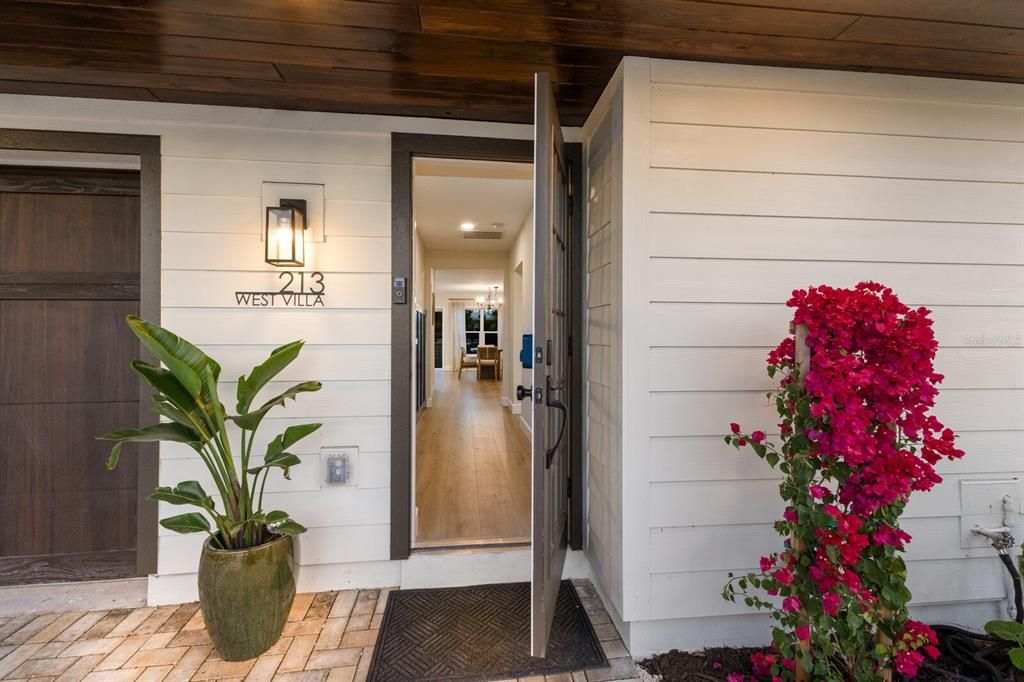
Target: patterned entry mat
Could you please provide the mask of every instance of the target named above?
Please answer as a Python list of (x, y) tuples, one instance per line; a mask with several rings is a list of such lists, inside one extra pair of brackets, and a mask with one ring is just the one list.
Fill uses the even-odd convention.
[(436, 589), (399, 590), (390, 592), (367, 682), (422, 682), (440, 680), (484, 680), (559, 673), (609, 665), (597, 637), (572, 583), (563, 580), (560, 587), (546, 658), (530, 657), (530, 583), (519, 583)]

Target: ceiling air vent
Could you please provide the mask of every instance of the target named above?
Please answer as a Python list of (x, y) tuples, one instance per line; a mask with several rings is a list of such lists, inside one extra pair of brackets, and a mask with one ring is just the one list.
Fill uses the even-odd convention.
[(503, 236), (503, 232), (499, 231), (483, 231), (476, 230), (464, 232), (462, 234), (463, 239), (488, 240), (500, 240)]
[(463, 231), (461, 236), (465, 239), (474, 239), (499, 240), (503, 238), (504, 223), (492, 223), (489, 229), (481, 230)]

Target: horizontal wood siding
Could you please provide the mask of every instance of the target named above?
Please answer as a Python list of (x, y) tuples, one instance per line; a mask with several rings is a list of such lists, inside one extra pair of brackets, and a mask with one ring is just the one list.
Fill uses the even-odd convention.
[(617, 75), (584, 129), (587, 196), (586, 315), (585, 395), (586, 413), (586, 549), (595, 578), (609, 599), (612, 610), (621, 616), (623, 604), (623, 529), (621, 397), (622, 313), (621, 286), (622, 194), (622, 100), (621, 77)]
[(673, 620), (749, 613), (718, 596), (728, 572), (749, 569), (781, 543), (769, 524), (781, 514), (777, 475), (748, 452), (736, 453), (721, 442), (730, 422), (777, 432), (775, 411), (763, 395), (772, 385), (764, 370), (765, 354), (784, 336), (792, 312), (783, 305), (793, 289), (821, 283), (844, 287), (869, 278), (892, 286), (905, 302), (932, 307), (940, 349), (936, 369), (946, 376), (935, 413), (960, 435), (966, 459), (937, 467), (945, 479), (934, 491), (914, 497), (906, 512), (906, 527), (915, 537), (907, 556), (915, 605), (946, 603), (944, 614), (955, 621), (959, 603), (1005, 598), (999, 563), (990, 550), (960, 548), (960, 481), (1022, 477), (1024, 470), (1024, 91), (1020, 87), (919, 79), (660, 61), (648, 61), (650, 120), (626, 120), (626, 126), (646, 126), (649, 136), (646, 212), (627, 220), (625, 239), (649, 244), (646, 258), (625, 265), (636, 268), (649, 323), (645, 356), (625, 356), (626, 370), (646, 390), (626, 411), (643, 411), (647, 437), (624, 444), (625, 467), (648, 467), (644, 517), (649, 535), (650, 601), (637, 604), (638, 620)]
[[(332, 564), (389, 560), (390, 440), (390, 308), (391, 242), (390, 134), (392, 130), (518, 138), (530, 136), (530, 127), (258, 110), (5, 96), (0, 97), (0, 126), (152, 134), (162, 138), (162, 324), (207, 349), (223, 366), (222, 399), (233, 405), (234, 379), (265, 358), (275, 346), (300, 338), (308, 343), (300, 358), (265, 390), (279, 390), (293, 382), (317, 378), (325, 383), (322, 392), (303, 395), (266, 419), (253, 449), (260, 453), (274, 435), (295, 424), (318, 420), (324, 426), (293, 450), (302, 460), (288, 479), (271, 475), (265, 498), (266, 507), (286, 509), (311, 530), (300, 541), (300, 563), (329, 571)], [(262, 239), (262, 182), (312, 183), (324, 185), (324, 241), (308, 245), (306, 270), (323, 271), (327, 290), (324, 309), (236, 307), (235, 290), (280, 290), (279, 270), (265, 265)], [(194, 574), (202, 539), (159, 531), (159, 577)], [(161, 447), (160, 484), (196, 479), (214, 488), (195, 452), (179, 443)], [(321, 446), (358, 446), (354, 485), (326, 488), (319, 454)], [(162, 602), (194, 598), (191, 592), (162, 587), (156, 593)], [(161, 517), (176, 513), (172, 507), (161, 505)], [(339, 587), (348, 569), (337, 567)], [(162, 583), (188, 585), (188, 580)]]

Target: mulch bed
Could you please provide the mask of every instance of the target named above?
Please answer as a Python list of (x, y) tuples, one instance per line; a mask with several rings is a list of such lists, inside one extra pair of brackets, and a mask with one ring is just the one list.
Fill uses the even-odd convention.
[(670, 682), (725, 681), (728, 674), (737, 672), (749, 675), (752, 671), (750, 655), (763, 649), (751, 648), (737, 648), (723, 647), (707, 649), (701, 652), (682, 652), (675, 650), (646, 659), (639, 663), (648, 673), (659, 676), (662, 682)]
[[(721, 647), (707, 649), (701, 652), (682, 652), (675, 650), (640, 661), (639, 665), (652, 675), (658, 676), (662, 682), (724, 682), (730, 673), (738, 673), (749, 675), (752, 671), (750, 660), (751, 654), (765, 649)], [(961, 679), (951, 667), (943, 666), (941, 657), (936, 663), (940, 667), (950, 671), (944, 674), (922, 669), (914, 682), (951, 681)]]

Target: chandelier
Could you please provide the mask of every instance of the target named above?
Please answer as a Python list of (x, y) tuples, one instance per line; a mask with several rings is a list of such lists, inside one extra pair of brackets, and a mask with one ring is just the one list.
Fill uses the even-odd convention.
[(486, 310), (498, 310), (503, 304), (503, 298), (499, 295), (500, 287), (494, 286), (489, 289), (486, 296), (479, 296), (476, 298), (476, 302), (479, 307)]

